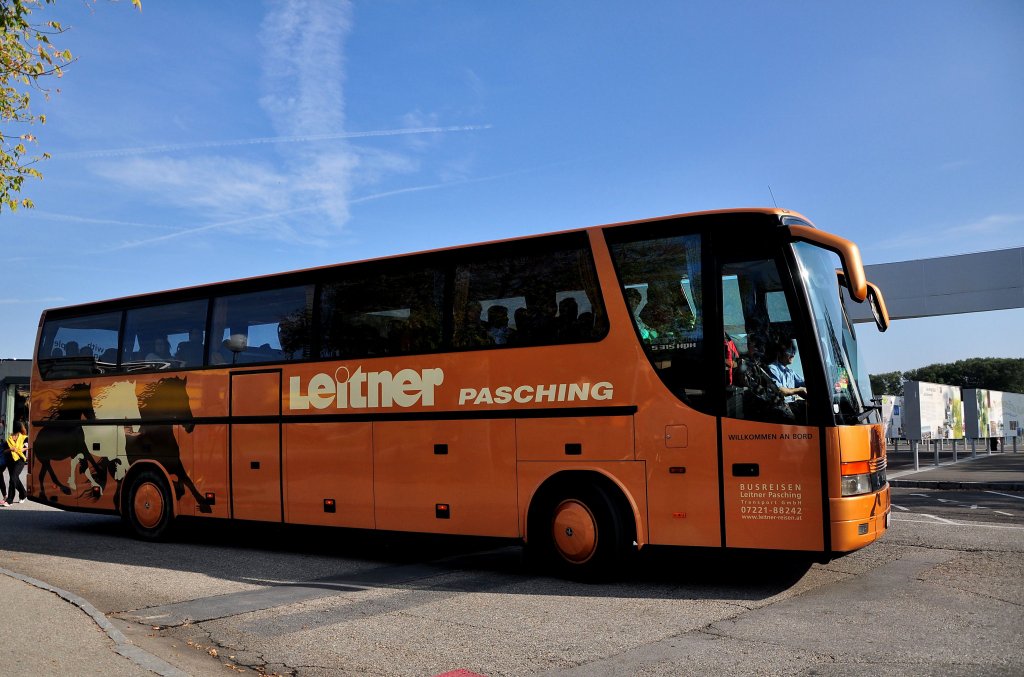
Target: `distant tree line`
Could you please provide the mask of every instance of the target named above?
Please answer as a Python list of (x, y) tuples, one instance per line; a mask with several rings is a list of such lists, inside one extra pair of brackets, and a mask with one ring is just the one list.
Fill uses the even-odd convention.
[(919, 381), (970, 388), (977, 388), (1007, 392), (1024, 393), (1024, 358), (972, 358), (951, 363), (930, 365), (917, 369), (903, 372), (899, 371), (870, 375), (871, 388), (874, 395), (903, 395), (903, 384), (907, 381)]

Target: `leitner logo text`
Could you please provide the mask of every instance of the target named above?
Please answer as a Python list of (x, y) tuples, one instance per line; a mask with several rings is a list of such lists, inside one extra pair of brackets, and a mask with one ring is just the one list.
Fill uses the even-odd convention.
[(435, 388), (444, 382), (444, 371), (438, 368), (420, 370), (404, 369), (394, 373), (387, 371), (364, 373), (360, 366), (353, 373), (346, 367), (341, 367), (333, 374), (319, 373), (310, 378), (304, 393), (301, 376), (290, 377), (289, 406), (291, 410), (324, 409), (332, 407), (339, 409), (356, 409), (386, 407), (411, 407), (420, 402), (424, 406), (434, 406)]

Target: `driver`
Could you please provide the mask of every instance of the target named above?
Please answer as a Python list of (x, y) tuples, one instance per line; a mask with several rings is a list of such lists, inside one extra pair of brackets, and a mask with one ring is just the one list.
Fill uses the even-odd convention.
[(776, 360), (768, 365), (769, 373), (788, 403), (798, 401), (807, 395), (807, 389), (803, 378), (794, 372), (790, 367), (796, 354), (796, 348), (792, 340), (778, 342), (775, 346)]

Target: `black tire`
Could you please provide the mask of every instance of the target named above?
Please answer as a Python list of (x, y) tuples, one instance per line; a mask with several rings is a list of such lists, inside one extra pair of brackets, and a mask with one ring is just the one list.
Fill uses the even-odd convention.
[(530, 516), (527, 553), (532, 563), (565, 578), (591, 582), (607, 580), (621, 573), (633, 548), (633, 526), (605, 488), (595, 484), (580, 484), (549, 491), (539, 499)]
[(123, 503), (122, 518), (134, 536), (142, 540), (153, 541), (165, 540), (169, 534), (174, 516), (172, 500), (170, 489), (163, 475), (154, 469), (144, 469), (130, 478), (130, 484)]

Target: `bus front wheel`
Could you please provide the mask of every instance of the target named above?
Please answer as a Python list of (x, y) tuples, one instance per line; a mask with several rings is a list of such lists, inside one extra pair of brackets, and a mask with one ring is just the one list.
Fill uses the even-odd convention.
[(528, 532), (528, 551), (537, 563), (563, 576), (578, 580), (603, 580), (609, 578), (624, 564), (632, 544), (631, 531), (621, 509), (605, 489), (595, 484), (582, 484), (550, 492), (543, 498), (533, 513)]
[(123, 517), (133, 534), (140, 539), (153, 541), (165, 538), (173, 521), (173, 509), (170, 489), (164, 477), (157, 470), (147, 469), (137, 474), (131, 481), (130, 487), (124, 504)]

